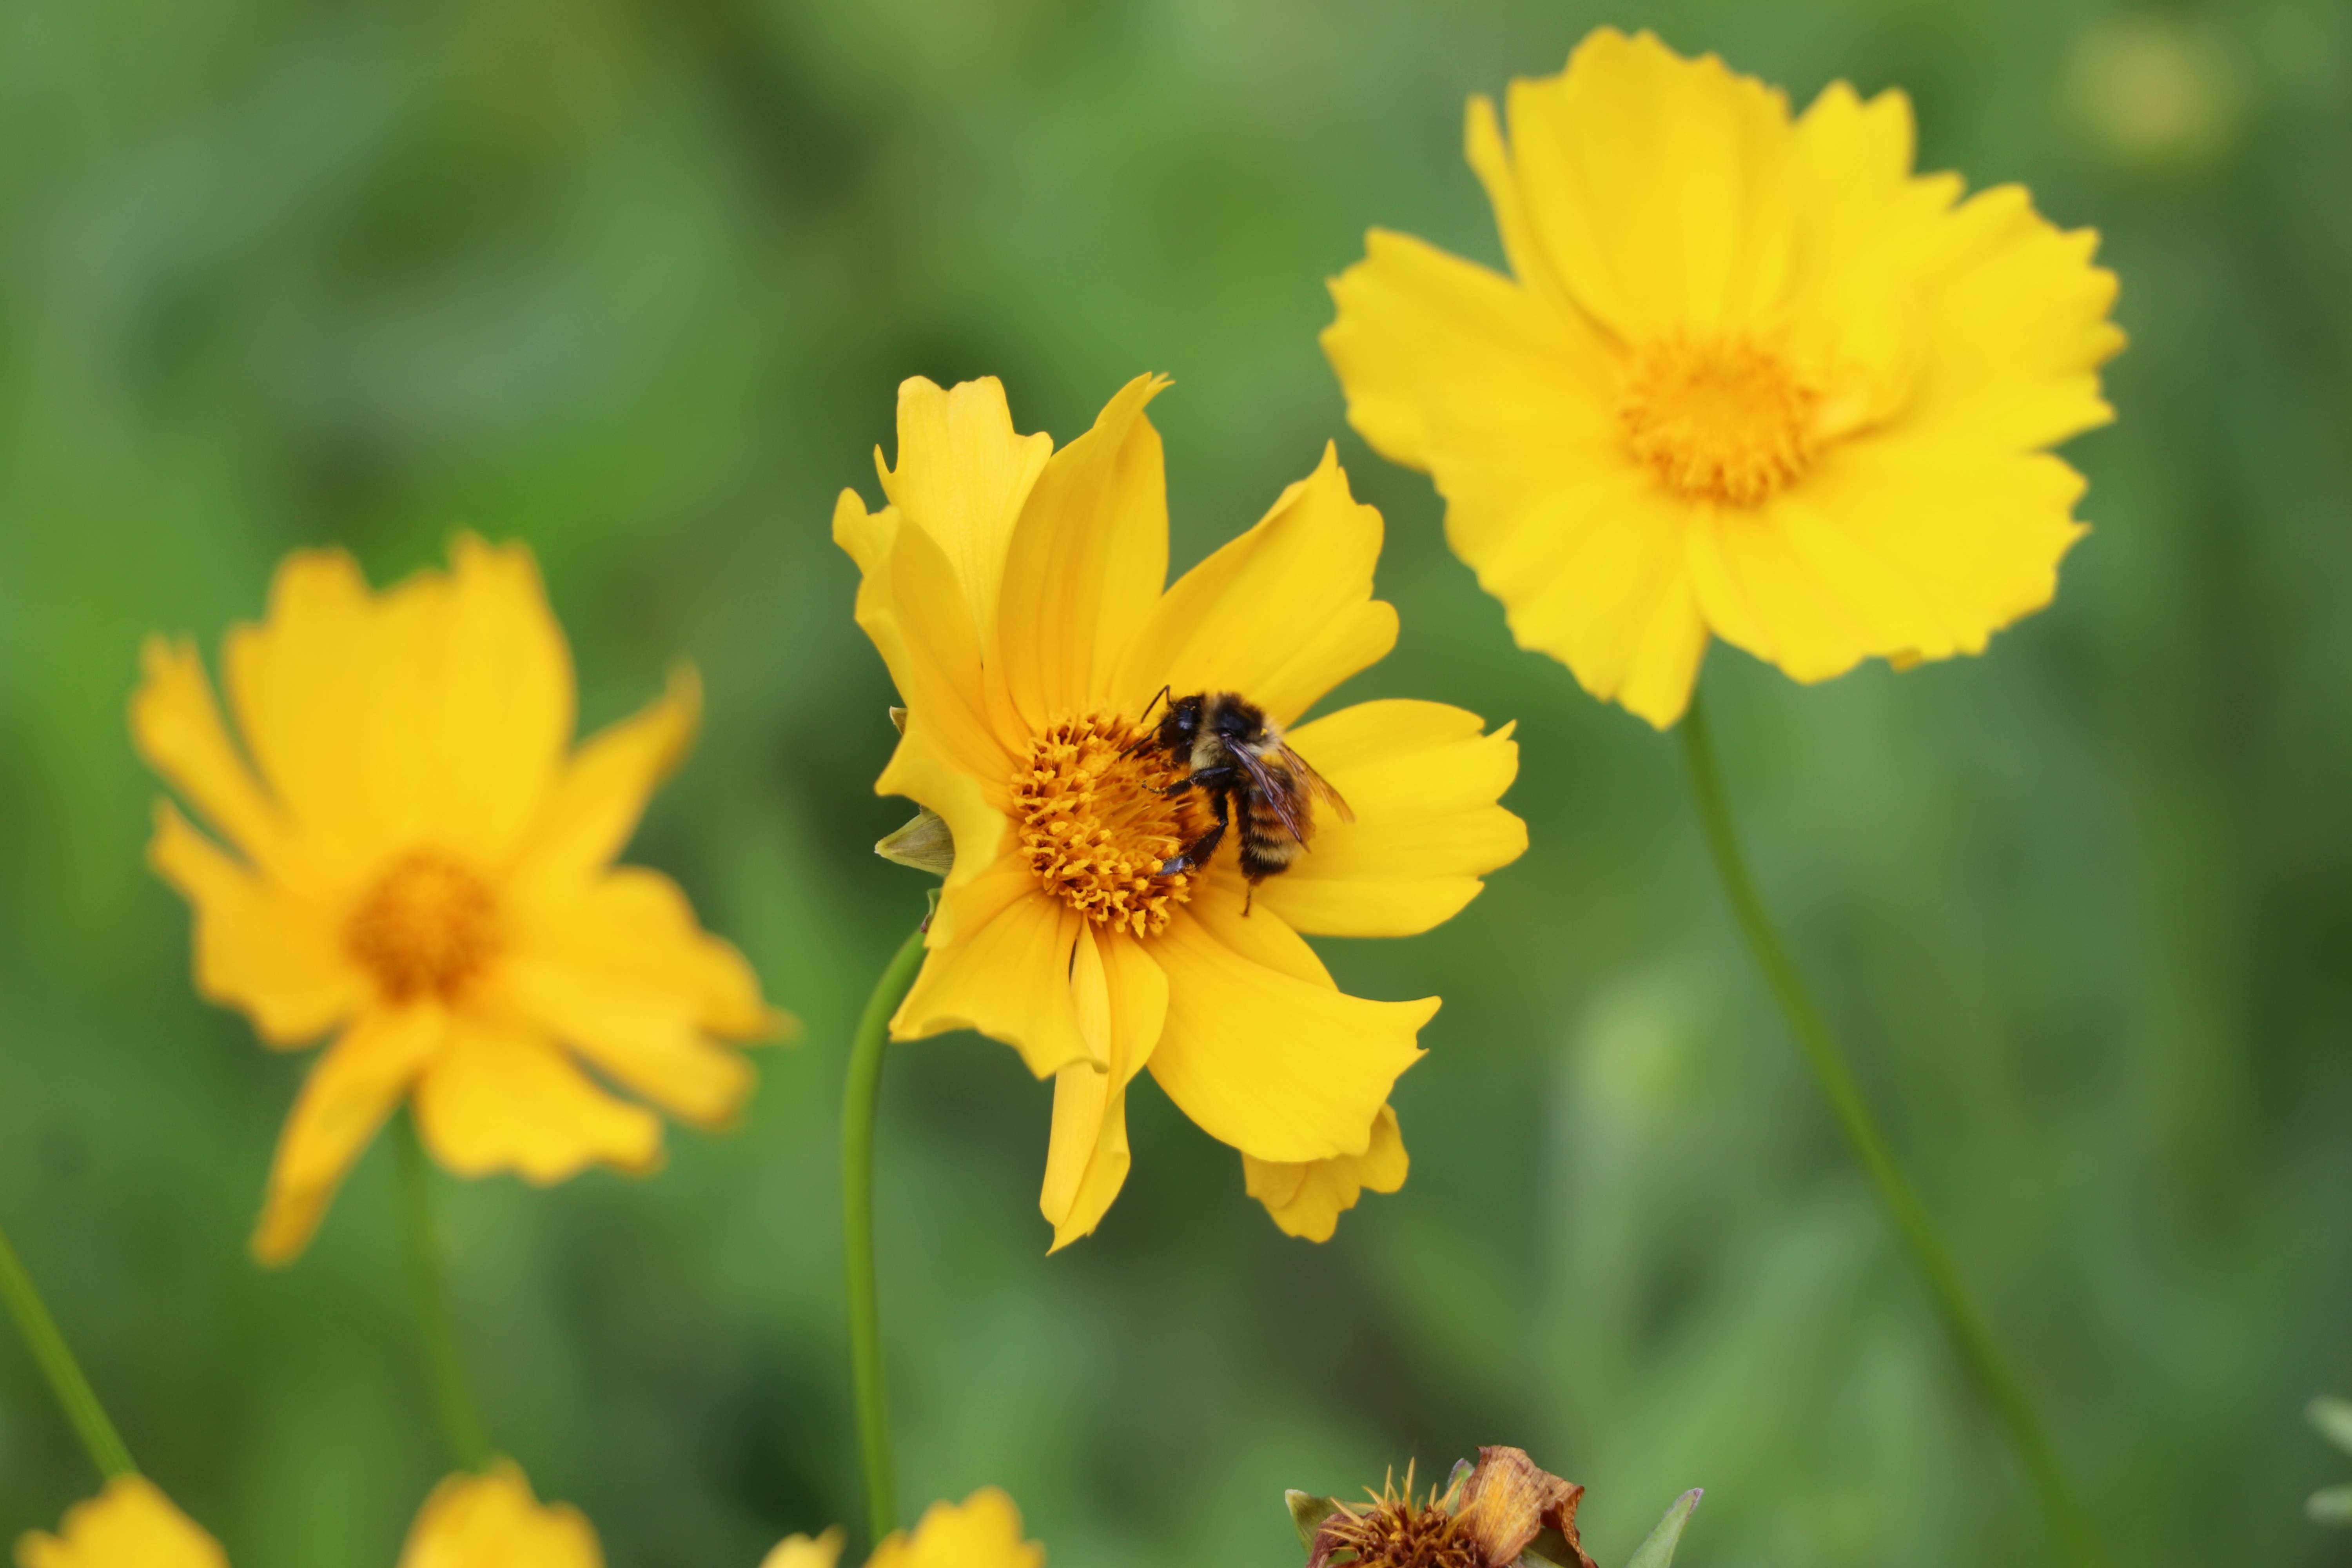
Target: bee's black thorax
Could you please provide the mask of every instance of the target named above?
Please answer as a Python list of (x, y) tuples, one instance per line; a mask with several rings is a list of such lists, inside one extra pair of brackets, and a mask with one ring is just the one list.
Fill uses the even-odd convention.
[(1166, 711), (1146, 742), (1188, 766), (1187, 775), (1168, 789), (1200, 789), (1214, 808), (1216, 824), (1161, 867), (1162, 876), (1192, 870), (1207, 864), (1229, 830), (1235, 838), (1237, 863), (1251, 884), (1288, 868), (1314, 829), (1311, 810), (1297, 771), (1305, 766), (1288, 748), (1279, 726), (1260, 707), (1234, 692), (1205, 692), (1169, 700)]

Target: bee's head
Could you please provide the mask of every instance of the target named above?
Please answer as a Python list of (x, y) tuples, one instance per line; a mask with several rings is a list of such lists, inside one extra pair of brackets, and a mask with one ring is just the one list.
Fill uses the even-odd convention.
[(1157, 739), (1160, 748), (1171, 752), (1189, 750), (1200, 731), (1206, 700), (1204, 695), (1195, 694), (1170, 701), (1159, 726)]

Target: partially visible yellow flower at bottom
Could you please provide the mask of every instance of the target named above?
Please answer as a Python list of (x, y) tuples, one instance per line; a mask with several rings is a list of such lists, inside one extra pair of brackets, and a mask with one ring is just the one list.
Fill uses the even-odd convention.
[(579, 1510), (565, 1504), (541, 1505), (518, 1466), (502, 1459), (483, 1475), (456, 1474), (443, 1480), (428, 1497), (413, 1525), (399, 1561), (399, 1568), (603, 1568), (603, 1554), (595, 1532)]
[(180, 1511), (155, 1485), (134, 1474), (110, 1481), (99, 1496), (68, 1508), (58, 1536), (37, 1531), (20, 1536), (15, 1551), (19, 1568), (227, 1568), (227, 1556), (215, 1540)]
[[(484, 1474), (452, 1474), (430, 1493), (410, 1529), (397, 1568), (603, 1568), (604, 1559), (594, 1530), (576, 1507), (539, 1502), (520, 1468), (503, 1458)], [(224, 1548), (143, 1477), (132, 1476), (111, 1480), (98, 1497), (70, 1507), (57, 1535), (36, 1531), (20, 1537), (15, 1552), (18, 1568), (230, 1568)], [(1020, 1510), (1003, 1489), (984, 1487), (959, 1504), (936, 1502), (911, 1532), (895, 1532), (879, 1544), (866, 1568), (1044, 1568), (1045, 1549), (1023, 1539)], [(835, 1568), (844, 1540), (837, 1526), (814, 1538), (794, 1534), (770, 1552), (761, 1568)]]
[[(941, 1501), (930, 1505), (912, 1532), (896, 1531), (878, 1544), (866, 1568), (1042, 1568), (1045, 1555), (1043, 1545), (1023, 1540), (1019, 1509), (1003, 1490), (990, 1486), (974, 1492), (961, 1505)], [(778, 1544), (763, 1562), (761, 1568), (835, 1568), (842, 1544), (842, 1532), (836, 1527), (814, 1539), (797, 1534)]]

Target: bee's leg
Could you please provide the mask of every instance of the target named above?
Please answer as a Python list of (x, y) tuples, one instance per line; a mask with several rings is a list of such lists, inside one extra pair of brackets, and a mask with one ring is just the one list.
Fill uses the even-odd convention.
[(1230, 765), (1221, 765), (1194, 771), (1159, 790), (1163, 796), (1173, 797), (1195, 787), (1218, 793), (1220, 796), (1220, 821), (1223, 825), (1224, 808), (1221, 795), (1234, 783), (1235, 770)]
[(1243, 913), (1245, 919), (1250, 914), (1254, 902), (1255, 883), (1253, 879), (1246, 884), (1246, 889), (1244, 906)]
[(1214, 825), (1177, 856), (1162, 863), (1155, 875), (1162, 877), (1171, 876), (1197, 868), (1204, 864), (1214, 851), (1227, 829), (1230, 820), (1230, 796), (1228, 791), (1218, 789), (1212, 794), (1217, 819)]

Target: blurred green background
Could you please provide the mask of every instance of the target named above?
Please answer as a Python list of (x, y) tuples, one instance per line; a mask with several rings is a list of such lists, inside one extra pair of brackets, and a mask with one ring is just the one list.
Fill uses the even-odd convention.
[[(1433, 936), (1325, 951), (1353, 990), (1447, 999), (1397, 1098), (1415, 1169), (1320, 1248), (1283, 1238), (1243, 1193), (1238, 1160), (1141, 1091), (1134, 1176), (1099, 1236), (1050, 1260), (1034, 1204), (1050, 1098), (1001, 1046), (959, 1036), (893, 1057), (880, 1201), (887, 1312), (908, 1505), (1003, 1483), (1059, 1564), (1296, 1563), (1281, 1489), (1344, 1490), (1504, 1441), (1589, 1484), (1589, 1543), (1613, 1566), (1681, 1487), (1709, 1489), (1683, 1558), (1693, 1568), (2047, 1562), (2038, 1515), (1752, 978), (1703, 863), (1673, 745), (1509, 645), (1499, 613), (1441, 545), (1433, 492), (1354, 440), (1315, 342), (1332, 275), (1380, 222), (1493, 259), (1491, 219), (1458, 152), (1464, 96), (1555, 68), (1589, 26), (1643, 23), (1809, 96), (1834, 77), (1915, 95), (1925, 166), (2026, 183), (2060, 223), (2099, 227), (2134, 342), (2109, 381), (2121, 423), (2074, 444), (2097, 531), (2068, 562), (2059, 602), (1978, 659), (1804, 689), (1718, 648), (1706, 682), (1731, 784), (1768, 886), (1910, 1163), (2045, 1406), (2117, 1562), (2352, 1563), (2299, 1504), (2346, 1468), (2300, 1421), (2307, 1396), (2352, 1389), (2352, 11), (2335, 0), (2134, 8), (2073, 0), (1405, 5), (1398, 0), (493, 0), (299, 5), (291, 0), (0, 0), (0, 1211), (145, 1466), (249, 1568), (383, 1568), (442, 1464), (412, 1348), (385, 1152), (373, 1151), (299, 1265), (265, 1274), (243, 1247), (300, 1067), (191, 992), (186, 910), (141, 863), (152, 797), (122, 717), (144, 632), (220, 638), (291, 546), (343, 542), (382, 583), (437, 559), (457, 526), (531, 542), (574, 643), (592, 724), (648, 700), (677, 655), (707, 674), (709, 729), (631, 853), (673, 872), (807, 1025), (731, 1137), (679, 1133), (657, 1179), (443, 1184), (461, 1322), (494, 1432), (547, 1494), (585, 1506), (616, 1564), (751, 1564), (777, 1536), (857, 1513), (839, 1299), (835, 1114), (847, 1030), (874, 973), (920, 910), (923, 879), (868, 853), (907, 811), (869, 793), (889, 745), (887, 678), (847, 616), (855, 574), (826, 538), (834, 494), (872, 479), (901, 376), (1003, 375), (1021, 425), (1070, 437), (1127, 376), (1160, 369), (1180, 567), (1246, 524), (1337, 436), (1357, 489), (1391, 520), (1381, 587), (1404, 616), (1400, 649), (1347, 693), (1442, 698), (1519, 724), (1530, 853)], [(0, 1338), (0, 1536), (54, 1520), (94, 1481), (16, 1340)]]

